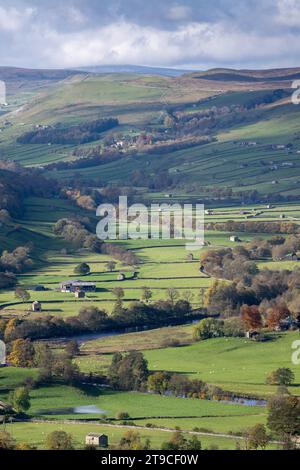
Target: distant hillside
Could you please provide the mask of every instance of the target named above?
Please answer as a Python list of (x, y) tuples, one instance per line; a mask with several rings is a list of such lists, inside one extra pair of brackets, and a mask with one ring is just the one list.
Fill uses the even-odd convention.
[(284, 82), (293, 80), (300, 79), (300, 68), (290, 68), (288, 69), (281, 69), (259, 70), (245, 70), (223, 69), (213, 69), (203, 72), (195, 72), (189, 75), (192, 77), (204, 80), (211, 80), (225, 82), (242, 82), (253, 83), (264, 82), (268, 83), (277, 82)]
[[(22, 103), (24, 87), (19, 89), (19, 96), (8, 101), (9, 106), (15, 106), (0, 119), (0, 159), (9, 159), (42, 169), (47, 165), (62, 164), (82, 159), (79, 165), (62, 166), (54, 169), (55, 177), (63, 180), (73, 178), (94, 183), (95, 178), (108, 183), (124, 183), (144, 186), (146, 181), (150, 188), (166, 191), (165, 182), (171, 180), (168, 187), (179, 185), (195, 192), (209, 188), (216, 192), (222, 188), (228, 193), (254, 192), (274, 197), (300, 197), (300, 121), (299, 108), (291, 103), (291, 81), (300, 76), (300, 68), (256, 71), (244, 70), (216, 69), (204, 72), (187, 73), (177, 77), (132, 73), (106, 73), (102, 73), (92, 73), (72, 71), (23, 71), (19, 69), (10, 70), (11, 77), (35, 77), (22, 82), (32, 89)], [(119, 126), (90, 141), (58, 139), (51, 139), (51, 128), (65, 135), (65, 129), (79, 129), (88, 122), (110, 118), (118, 118)], [(42, 135), (43, 139), (23, 140), (27, 135)], [(102, 148), (106, 148), (106, 160), (99, 158)], [(162, 175), (163, 183), (155, 181), (156, 175)], [(209, 136), (204, 145), (201, 139)], [(33, 89), (39, 83), (41, 88)]]
[(102, 74), (113, 73), (127, 73), (157, 75), (172, 77), (178, 77), (190, 71), (186, 70), (176, 69), (171, 68), (151, 67), (146, 66), (126, 65), (102, 65), (98, 66), (94, 66), (80, 67), (79, 70), (90, 73)]
[(30, 92), (66, 79), (72, 76), (80, 74), (84, 75), (84, 72), (72, 70), (38, 69), (30, 69), (11, 67), (0, 67), (0, 79), (6, 83), (8, 95), (14, 95), (21, 92)]

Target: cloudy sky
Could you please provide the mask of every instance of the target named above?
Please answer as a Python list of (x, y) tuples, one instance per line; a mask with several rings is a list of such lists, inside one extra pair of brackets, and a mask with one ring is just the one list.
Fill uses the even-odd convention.
[(0, 0), (0, 65), (11, 65), (27, 67), (76, 67), (86, 65), (113, 64), (129, 64), (202, 69), (221, 66), (242, 68), (249, 67), (265, 68), (272, 67), (300, 66), (300, 0), (91, 0)]

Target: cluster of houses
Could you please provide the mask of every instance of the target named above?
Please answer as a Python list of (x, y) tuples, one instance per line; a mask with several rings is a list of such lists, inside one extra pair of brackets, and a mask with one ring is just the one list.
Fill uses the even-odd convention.
[[(60, 283), (59, 288), (60, 293), (73, 293), (76, 299), (84, 299), (87, 293), (96, 292), (96, 282), (90, 282), (78, 280), (68, 280)], [(42, 304), (38, 301), (34, 301), (32, 304), (32, 312), (38, 313), (42, 311)], [(126, 276), (124, 273), (120, 272), (117, 277), (117, 281), (126, 281)], [(133, 275), (133, 278), (136, 278), (137, 274), (136, 271)], [(44, 290), (43, 288), (38, 290)]]
[(91, 292), (95, 292), (96, 290), (96, 283), (94, 282), (90, 282), (78, 280), (67, 280), (69, 281), (64, 281), (60, 284), (59, 288), (62, 293), (74, 293), (76, 298), (84, 298), (86, 293)]
[(255, 147), (260, 144), (257, 143), (259, 142), (253, 141), (234, 141), (234, 144), (242, 147)]
[(115, 140), (111, 143), (110, 148), (115, 149), (119, 151), (131, 149), (135, 149), (141, 146), (150, 145), (154, 144), (153, 143), (153, 136), (149, 134), (142, 134), (138, 135), (127, 135), (122, 137), (124, 138), (117, 140)]

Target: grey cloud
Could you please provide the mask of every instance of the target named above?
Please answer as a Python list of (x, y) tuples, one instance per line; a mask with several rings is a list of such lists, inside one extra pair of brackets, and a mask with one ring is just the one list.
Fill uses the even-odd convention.
[(245, 67), (290, 66), (297, 65), (300, 34), (299, 0), (176, 0), (148, 0), (67, 0), (63, 2), (56, 0), (13, 0), (9, 2), (0, 0), (0, 65), (12, 65), (34, 67), (65, 67), (106, 63), (129, 63), (166, 66), (192, 66), (196, 67), (235, 66)]

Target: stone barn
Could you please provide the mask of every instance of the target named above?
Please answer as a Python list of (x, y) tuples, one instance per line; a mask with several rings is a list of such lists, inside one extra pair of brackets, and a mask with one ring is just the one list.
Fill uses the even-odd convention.
[(84, 299), (86, 295), (84, 291), (76, 291), (75, 294), (75, 298), (78, 299)]
[(32, 307), (32, 311), (35, 312), (40, 312), (42, 311), (42, 307), (40, 302), (36, 301), (34, 303), (33, 301)]
[(0, 367), (4, 367), (6, 364), (6, 346), (4, 342), (0, 340)]
[(108, 447), (109, 442), (108, 440), (108, 436), (104, 434), (90, 433), (86, 436), (86, 437), (85, 441), (86, 445), (97, 447), (104, 447), (104, 448)]

